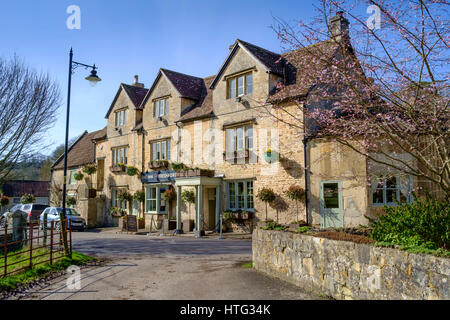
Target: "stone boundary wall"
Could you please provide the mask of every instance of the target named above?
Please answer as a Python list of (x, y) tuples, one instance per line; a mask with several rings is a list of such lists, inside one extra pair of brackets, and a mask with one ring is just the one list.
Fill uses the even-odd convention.
[(254, 269), (286, 281), (308, 290), (330, 296), (336, 299), (430, 299), (450, 300), (449, 288), (450, 259), (421, 254), (414, 254), (391, 248), (374, 247), (369, 245), (343, 241), (339, 241), (288, 232), (268, 231), (257, 228), (253, 233), (252, 247)]

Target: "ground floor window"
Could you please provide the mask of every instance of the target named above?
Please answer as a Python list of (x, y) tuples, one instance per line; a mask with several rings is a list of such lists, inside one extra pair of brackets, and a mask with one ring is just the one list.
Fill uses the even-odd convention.
[(123, 192), (123, 189), (112, 189), (112, 205), (113, 207), (117, 207), (124, 210), (127, 210), (127, 201), (120, 200), (119, 195), (122, 190)]
[(253, 187), (253, 181), (234, 181), (226, 183), (227, 197), (227, 209), (230, 210), (254, 210)]
[[(164, 193), (169, 187), (157, 187), (145, 186), (145, 210), (147, 213), (151, 213), (166, 214), (168, 211), (168, 203), (164, 199)], [(158, 206), (158, 201), (159, 203), (159, 209)]]
[(406, 202), (410, 203), (412, 201), (412, 197), (411, 193), (412, 189), (412, 177), (409, 176), (403, 177), (390, 176), (392, 177), (382, 177), (375, 179), (372, 183), (372, 204), (375, 206), (393, 206), (397, 204), (397, 202)]

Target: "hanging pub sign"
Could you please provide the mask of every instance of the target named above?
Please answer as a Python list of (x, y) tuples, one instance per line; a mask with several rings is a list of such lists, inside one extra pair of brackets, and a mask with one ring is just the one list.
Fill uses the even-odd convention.
[(176, 176), (176, 172), (172, 170), (167, 170), (165, 171), (160, 171), (146, 172), (142, 174), (141, 178), (141, 182), (145, 184), (155, 183), (168, 182), (175, 181)]

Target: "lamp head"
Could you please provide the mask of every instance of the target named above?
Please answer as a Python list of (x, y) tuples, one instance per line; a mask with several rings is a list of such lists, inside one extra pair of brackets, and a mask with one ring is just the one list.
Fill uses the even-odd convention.
[(91, 69), (91, 73), (88, 77), (84, 78), (89, 81), (91, 85), (92, 86), (96, 86), (94, 85), (98, 84), (96, 83), (101, 81), (101, 78), (98, 77), (95, 65), (94, 64), (92, 71)]

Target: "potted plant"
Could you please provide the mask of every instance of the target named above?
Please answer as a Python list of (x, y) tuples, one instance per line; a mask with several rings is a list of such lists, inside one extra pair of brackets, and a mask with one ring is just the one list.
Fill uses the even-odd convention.
[(128, 204), (128, 208), (132, 209), (132, 204), (133, 196), (128, 191), (124, 190), (122, 191), (120, 191), (118, 197), (121, 201), (126, 201)]
[(267, 220), (267, 207), (268, 203), (272, 203), (275, 200), (276, 196), (272, 189), (268, 188), (263, 188), (261, 189), (260, 189), (257, 195), (257, 199), (258, 198), (266, 204), (266, 222)]
[(33, 195), (25, 193), (21, 198), (20, 202), (22, 203), (20, 204), (29, 204), (34, 203), (35, 199)]
[(299, 220), (299, 216), (298, 218), (299, 213), (298, 208), (298, 201), (303, 199), (305, 195), (305, 191), (302, 187), (294, 185), (291, 185), (287, 191), (285, 192), (289, 199), (294, 200), (296, 203), (296, 219), (297, 223)]
[(68, 196), (66, 200), (66, 202), (67, 206), (71, 207), (76, 205), (77, 201), (76, 201), (75, 197)]
[(142, 215), (144, 216), (143, 210), (144, 212), (145, 195), (145, 191), (141, 190), (137, 190), (133, 195), (133, 199), (139, 202), (142, 206)]
[(138, 229), (145, 229), (145, 217), (141, 217), (137, 219), (138, 223)]
[(138, 175), (139, 171), (136, 167), (132, 166), (127, 166), (126, 171), (127, 175), (132, 176)]
[(184, 228), (183, 232), (188, 232), (192, 231), (193, 227), (194, 221), (193, 219), (190, 219), (191, 204), (195, 204), (195, 193), (191, 190), (186, 190), (181, 193), (181, 200), (186, 203), (188, 204), (188, 209), (189, 219), (184, 221), (183, 222)]

